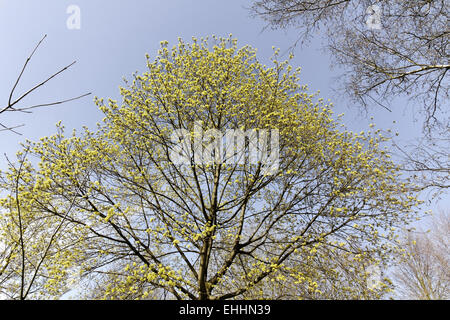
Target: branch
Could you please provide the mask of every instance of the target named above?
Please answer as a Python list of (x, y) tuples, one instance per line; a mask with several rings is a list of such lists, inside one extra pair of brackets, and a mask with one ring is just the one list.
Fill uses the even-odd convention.
[[(8, 102), (6, 106), (0, 109), (0, 115), (6, 112), (21, 112), (32, 113), (28, 110), (48, 106), (53, 106), (80, 99), (91, 94), (92, 93), (87, 93), (73, 98), (42, 104), (33, 105), (29, 107), (19, 108), (15, 108), (13, 107), (26, 97), (39, 88), (43, 86), (48, 82), (74, 65), (77, 62), (75, 61), (64, 67), (30, 89), (24, 93), (17, 99), (13, 99), (14, 94), (19, 83), (28, 65), (35, 53), (47, 36), (46, 34), (38, 43), (26, 60), (17, 78), (9, 95)], [(9, 131), (21, 135), (17, 132), (13, 129), (23, 126), (23, 125), (11, 127), (5, 125), (0, 122), (1, 131)]]

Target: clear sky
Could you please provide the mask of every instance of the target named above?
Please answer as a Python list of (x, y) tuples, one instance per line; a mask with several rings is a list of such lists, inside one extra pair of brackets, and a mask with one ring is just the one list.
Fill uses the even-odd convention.
[[(258, 49), (259, 60), (269, 63), (273, 45), (285, 53), (296, 40), (296, 29), (270, 30), (260, 18), (252, 18), (248, 9), (251, 0), (127, 0), (70, 0), (0, 0), (0, 108), (6, 104), (10, 91), (19, 72), (28, 55), (44, 34), (49, 35), (31, 62), (16, 93), (20, 94), (62, 67), (77, 59), (77, 64), (24, 101), (23, 106), (70, 98), (91, 91), (92, 96), (59, 106), (37, 110), (32, 115), (11, 114), (1, 120), (7, 125), (27, 124), (19, 131), (24, 135), (20, 136), (7, 132), (0, 132), (0, 146), (1, 158), (5, 152), (12, 158), (18, 147), (18, 143), (26, 139), (36, 140), (43, 136), (55, 133), (55, 123), (62, 119), (68, 130), (85, 126), (92, 127), (103, 118), (92, 101), (94, 96), (119, 99), (118, 89), (123, 77), (129, 77), (134, 71), (145, 71), (145, 52), (154, 57), (161, 41), (166, 40), (175, 45), (179, 36), (188, 41), (193, 36), (199, 37), (211, 35), (224, 36), (231, 34), (238, 39), (240, 45), (248, 44)], [(302, 82), (309, 85), (311, 92), (320, 91), (320, 96), (334, 102), (336, 113), (345, 112), (345, 123), (349, 129), (358, 131), (367, 129), (372, 115), (378, 128), (390, 128), (400, 133), (399, 142), (414, 141), (420, 134), (420, 121), (414, 122), (414, 109), (401, 99), (395, 100), (393, 113), (380, 108), (369, 110), (368, 118), (360, 113), (358, 107), (332, 91), (333, 84), (339, 81), (339, 70), (331, 68), (329, 56), (320, 50), (320, 35), (305, 48), (296, 48), (292, 65), (302, 67)], [(69, 29), (66, 22), (70, 15), (66, 9), (71, 5), (77, 5), (81, 11), (81, 29)], [(437, 205), (443, 208), (450, 204), (450, 197), (446, 197)], [(5, 161), (0, 159), (0, 169), (5, 167)]]

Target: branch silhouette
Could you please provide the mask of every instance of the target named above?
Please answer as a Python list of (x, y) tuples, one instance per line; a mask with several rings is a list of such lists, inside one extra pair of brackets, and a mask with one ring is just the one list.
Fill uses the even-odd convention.
[[(62, 99), (46, 103), (41, 103), (29, 106), (21, 107), (16, 107), (23, 99), (38, 89), (46, 84), (51, 80), (70, 68), (76, 63), (76, 60), (62, 68), (28, 90), (17, 98), (13, 98), (22, 77), (26, 70), (29, 63), (38, 49), (46, 38), (47, 34), (42, 37), (26, 60), (10, 92), (8, 102), (6, 106), (0, 108), (0, 116), (7, 112), (17, 112), (32, 113), (32, 110), (38, 108), (58, 105), (80, 99), (92, 94), (90, 92), (68, 99)], [(0, 121), (0, 131), (10, 131), (16, 134), (20, 134), (16, 129), (25, 126), (23, 125), (8, 126)]]

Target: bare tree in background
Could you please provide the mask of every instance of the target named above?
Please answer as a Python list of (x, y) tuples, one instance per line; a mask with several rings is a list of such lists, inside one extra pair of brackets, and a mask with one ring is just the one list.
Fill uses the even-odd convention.
[[(444, 0), (436, 1), (425, 0), (419, 1), (391, 1), (383, 0), (376, 2), (372, 1), (328, 0), (311, 1), (299, 0), (257, 0), (253, 6), (253, 12), (267, 21), (275, 28), (293, 26), (299, 28), (300, 40), (308, 40), (314, 31), (324, 27), (328, 42), (328, 47), (337, 63), (352, 70), (344, 75), (345, 88), (352, 96), (365, 104), (376, 99), (379, 103), (387, 102), (394, 96), (405, 93), (412, 98), (419, 100), (423, 103), (427, 126), (436, 125), (448, 125), (448, 120), (440, 116), (447, 111), (444, 107), (449, 94), (448, 82), (449, 58), (449, 19), (448, 2)], [(381, 29), (372, 28), (367, 22), (379, 19)], [(380, 10), (380, 15), (376, 18), (377, 10)]]
[(54, 78), (56, 77), (74, 65), (77, 62), (75, 61), (64, 67), (47, 78), (34, 86), (20, 95), (16, 98), (14, 98), (15, 93), (18, 85), (29, 63), (37, 50), (48, 35), (44, 35), (44, 36), (38, 43), (26, 60), (23, 66), (19, 75), (16, 80), (10, 93), (6, 106), (0, 106), (0, 131), (10, 131), (15, 133), (20, 134), (20, 133), (14, 130), (24, 125), (16, 125), (10, 126), (3, 123), (1, 117), (4, 114), (8, 112), (16, 112), (31, 113), (33, 109), (49, 106), (53, 106), (79, 99), (91, 94), (91, 93), (84, 94), (79, 96), (68, 99), (62, 100), (57, 100), (52, 102), (46, 103), (36, 104), (24, 107), (19, 105), (22, 100)]
[(450, 276), (449, 265), (450, 251), (448, 246), (450, 239), (450, 218), (448, 210), (447, 212), (441, 212), (433, 219), (430, 231), (426, 232), (409, 232), (406, 238), (405, 245), (405, 257), (402, 262), (398, 265), (394, 273), (394, 280), (401, 298), (412, 299), (450, 299)]
[(405, 162), (405, 170), (419, 177), (421, 187), (441, 191), (448, 190), (450, 155), (448, 145), (450, 138), (449, 105), (449, 34), (449, 0), (409, 0), (381, 1), (323, 0), (314, 1), (298, 0), (256, 0), (251, 8), (254, 15), (264, 18), (274, 28), (297, 27), (299, 34), (298, 43), (310, 39), (314, 33), (320, 29), (325, 36), (326, 46), (337, 64), (347, 70), (339, 79), (343, 90), (359, 104), (365, 108), (369, 105), (378, 105), (390, 110), (391, 106), (389, 102), (395, 97), (402, 95), (411, 99), (424, 117), (423, 125), (424, 131), (423, 140), (408, 148), (399, 148)]

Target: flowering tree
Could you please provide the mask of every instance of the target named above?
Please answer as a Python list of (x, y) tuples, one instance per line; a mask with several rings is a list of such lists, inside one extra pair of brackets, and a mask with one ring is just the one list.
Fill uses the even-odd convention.
[[(137, 298), (202, 299), (335, 297), (340, 289), (345, 297), (378, 298), (390, 285), (384, 278), (375, 289), (366, 286), (368, 266), (386, 263), (394, 247), (395, 227), (408, 221), (418, 200), (399, 179), (396, 168), (380, 145), (384, 140), (378, 131), (353, 133), (342, 128), (338, 119), (333, 119), (331, 108), (307, 92), (299, 82), (299, 71), (294, 71), (287, 61), (279, 62), (275, 51), (272, 67), (263, 66), (256, 58), (256, 51), (248, 46), (238, 49), (236, 40), (213, 38), (212, 42), (194, 39), (191, 44), (181, 41), (171, 49), (165, 41), (153, 62), (148, 56), (148, 72), (134, 76), (134, 80), (121, 90), (123, 102), (97, 100), (97, 104), (106, 117), (95, 132), (85, 129), (83, 134), (66, 137), (61, 125), (56, 135), (26, 144), (18, 165), (3, 175), (3, 186), (13, 192), (1, 201), (3, 220), (2, 231), (12, 250), (23, 247), (24, 254), (11, 254), (10, 265), (16, 270), (0, 286), (20, 287), (20, 271), (36, 268), (26, 254), (37, 255), (44, 244), (49, 247), (45, 261), (36, 273), (41, 287), (34, 292), (54, 296), (63, 293), (74, 273), (80, 275), (88, 297), (120, 299)], [(211, 129), (221, 132), (236, 130), (249, 134), (244, 137), (245, 143), (226, 142), (233, 152), (221, 152), (219, 140), (224, 138), (206, 134)], [(277, 154), (275, 170), (263, 170), (264, 159), (249, 157), (256, 138), (258, 151), (266, 147)], [(262, 129), (277, 133), (276, 144), (261, 144)], [(173, 155), (180, 152), (180, 143), (191, 150), (182, 162), (173, 162)], [(208, 160), (198, 161), (194, 156), (200, 149)], [(226, 157), (243, 157), (244, 161), (227, 161)], [(45, 230), (54, 230), (55, 236), (50, 239)], [(185, 132), (182, 141), (174, 132)], [(194, 126), (201, 126), (201, 137)], [(1, 277), (8, 274), (6, 265)]]

